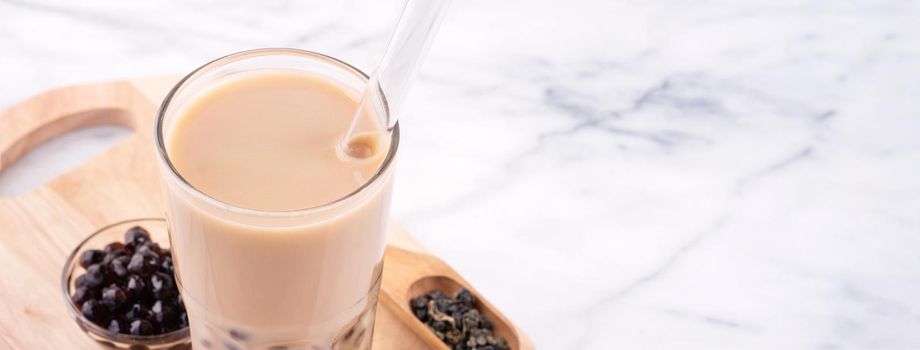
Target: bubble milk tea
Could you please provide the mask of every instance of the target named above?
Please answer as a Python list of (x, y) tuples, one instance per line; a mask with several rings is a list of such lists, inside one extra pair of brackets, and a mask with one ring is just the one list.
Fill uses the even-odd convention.
[[(180, 290), (189, 315), (193, 342), (195, 348), (258, 349), (275, 346), (293, 348), (366, 348), (370, 342), (384, 249), (391, 188), (391, 172), (385, 170), (391, 151), (391, 133), (383, 128), (362, 135), (359, 142), (367, 157), (358, 159), (342, 155), (337, 146), (350, 125), (360, 97), (360, 90), (351, 89), (323, 76), (301, 71), (259, 70), (234, 74), (204, 88), (173, 107), (171, 121), (159, 127), (169, 166), (165, 171), (177, 174), (174, 182), (165, 181), (167, 211)], [(379, 125), (377, 115), (369, 111), (361, 116), (365, 127)]]

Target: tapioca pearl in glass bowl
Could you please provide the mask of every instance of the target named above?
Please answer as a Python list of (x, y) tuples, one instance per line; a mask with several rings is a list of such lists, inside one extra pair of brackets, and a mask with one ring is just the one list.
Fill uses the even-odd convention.
[[(161, 289), (175, 282), (174, 276), (166, 276), (172, 267), (165, 259), (165, 252), (171, 248), (165, 220), (158, 218), (142, 218), (118, 222), (104, 227), (88, 236), (72, 251), (63, 268), (61, 280), (62, 292), (67, 309), (81, 330), (94, 340), (111, 349), (152, 350), (169, 350), (191, 349), (188, 324), (176, 326), (167, 332), (147, 335), (130, 335), (131, 327), (137, 328), (135, 333), (146, 333), (151, 330), (146, 328), (154, 325), (158, 316), (163, 320), (163, 313), (167, 306), (160, 302), (159, 315), (151, 311), (157, 302), (149, 287), (151, 279), (159, 283), (160, 296), (170, 296), (172, 292)], [(107, 252), (118, 249), (134, 249), (143, 250), (141, 261), (131, 265), (134, 254), (126, 254), (127, 258), (110, 256)], [(111, 318), (112, 314), (120, 314), (124, 322), (120, 325), (124, 330), (117, 332), (109, 330), (108, 323), (104, 326), (96, 323), (102, 318)], [(140, 310), (132, 310), (133, 305), (123, 305), (115, 311), (108, 309), (120, 300), (126, 301), (129, 296), (135, 300), (139, 297), (143, 298)], [(148, 233), (151, 241), (157, 243), (163, 258), (153, 259), (153, 255), (158, 254), (154, 245), (145, 246), (141, 233), (130, 231), (138, 226)], [(93, 284), (102, 293), (108, 292), (108, 299), (91, 291), (86, 295), (76, 295), (78, 284)], [(146, 322), (135, 322), (124, 317), (131, 311), (138, 313), (130, 315), (149, 320)], [(95, 322), (86, 316), (96, 316), (92, 311), (100, 313)], [(75, 304), (74, 299), (84, 299), (82, 305)], [(108, 288), (113, 280), (118, 288)], [(107, 263), (106, 268), (92, 267)], [(89, 306), (85, 304), (90, 300), (96, 301)], [(177, 294), (173, 300), (182, 301)], [(126, 238), (133, 241), (126, 244)], [(103, 254), (100, 259), (97, 250)]]

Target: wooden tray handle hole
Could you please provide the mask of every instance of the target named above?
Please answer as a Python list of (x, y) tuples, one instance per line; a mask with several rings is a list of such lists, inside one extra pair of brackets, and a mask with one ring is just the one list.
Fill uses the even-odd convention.
[[(82, 164), (89, 159), (106, 151), (133, 134), (133, 121), (129, 111), (113, 108), (103, 108), (66, 115), (52, 120), (29, 131), (0, 152), (0, 197), (11, 197), (28, 192)], [(81, 157), (75, 157), (70, 152), (75, 149), (80, 149)]]

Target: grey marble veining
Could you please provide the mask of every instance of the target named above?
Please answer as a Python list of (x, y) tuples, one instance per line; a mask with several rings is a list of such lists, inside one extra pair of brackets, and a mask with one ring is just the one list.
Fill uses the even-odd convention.
[[(599, 349), (626, 348), (901, 349), (920, 348), (920, 63), (920, 2), (867, 0), (823, 2), (781, 1), (490, 1), (455, 1), (401, 117), (404, 135), (393, 216), (436, 253), (452, 264), (546, 349)], [(399, 1), (87, 1), (0, 0), (0, 105), (8, 105), (48, 88), (77, 82), (188, 71), (210, 59), (249, 47), (289, 46), (329, 53), (370, 71), (381, 56)], [(111, 142), (111, 133), (102, 133), (70, 151), (75, 157)], [(16, 170), (19, 174), (46, 174), (54, 169), (35, 162)]]

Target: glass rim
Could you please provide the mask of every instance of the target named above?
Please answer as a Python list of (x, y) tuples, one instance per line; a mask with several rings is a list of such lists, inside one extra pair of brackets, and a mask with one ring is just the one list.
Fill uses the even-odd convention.
[[(168, 93), (158, 109), (154, 128), (156, 148), (160, 163), (165, 165), (168, 170), (168, 176), (177, 183), (185, 191), (209, 204), (235, 213), (260, 217), (297, 217), (312, 214), (335, 207), (358, 195), (375, 183), (388, 171), (395, 158), (398, 147), (400, 135), (398, 122), (390, 129), (390, 145), (385, 158), (373, 176), (353, 191), (339, 198), (329, 202), (311, 207), (288, 210), (261, 210), (238, 206), (215, 198), (194, 186), (181, 175), (172, 162), (166, 149), (163, 134), (164, 121), (166, 116), (166, 112), (177, 93), (190, 81), (195, 78), (207, 68), (245, 58), (276, 55), (302, 57), (322, 62), (356, 75), (363, 80), (368, 80), (369, 76), (359, 69), (345, 62), (334, 57), (312, 51), (290, 48), (261, 48), (232, 53), (213, 60), (197, 68), (178, 81)], [(380, 89), (379, 94), (384, 115), (388, 120), (390, 110), (385, 96)]]

